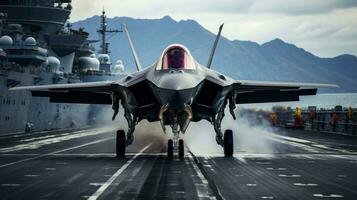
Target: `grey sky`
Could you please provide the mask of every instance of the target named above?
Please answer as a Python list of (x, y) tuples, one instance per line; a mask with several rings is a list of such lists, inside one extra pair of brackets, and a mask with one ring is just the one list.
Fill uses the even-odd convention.
[(357, 55), (357, 0), (247, 0), (134, 0), (74, 0), (73, 4), (74, 8), (71, 21), (75, 21), (89, 17), (100, 13), (104, 6), (109, 17), (118, 16), (127, 16), (137, 18), (160, 18), (166, 15), (169, 15), (176, 20), (187, 19), (193, 19), (197, 21), (210, 31), (215, 32), (221, 23), (225, 22), (224, 36), (230, 39), (249, 40), (263, 43), (276, 38), (280, 38), (288, 42), (293, 43), (321, 57), (330, 57), (347, 53)]

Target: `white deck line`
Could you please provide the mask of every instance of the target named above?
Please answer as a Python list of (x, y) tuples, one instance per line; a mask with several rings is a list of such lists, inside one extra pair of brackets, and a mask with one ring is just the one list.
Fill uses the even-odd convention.
[(121, 175), (124, 171), (138, 156), (142, 155), (145, 150), (149, 148), (152, 144), (150, 144), (145, 147), (139, 152), (136, 154), (126, 163), (113, 175), (92, 195), (87, 199), (90, 200), (97, 200), (105, 191), (115, 180), (117, 177)]
[(49, 156), (60, 153), (71, 150), (79, 148), (90, 145), (95, 144), (109, 140), (113, 138), (114, 137), (109, 137), (111, 138), (107, 138), (99, 140), (93, 142), (87, 143), (77, 146), (72, 147), (57, 151), (33, 157), (21, 160), (10, 163), (4, 164), (5, 165), (0, 165), (0, 169), (1, 168), (17, 164), (33, 160), (44, 157)]

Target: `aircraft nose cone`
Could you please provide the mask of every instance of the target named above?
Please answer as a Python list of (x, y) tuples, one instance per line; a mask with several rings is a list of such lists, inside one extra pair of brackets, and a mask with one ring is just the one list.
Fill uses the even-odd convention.
[(193, 76), (189, 74), (187, 74), (180, 70), (173, 70), (169, 72), (161, 77), (159, 83), (159, 87), (164, 89), (175, 90), (180, 90), (192, 88), (196, 86), (197, 84), (197, 82), (196, 77)]
[(162, 105), (168, 104), (170, 109), (183, 109), (186, 105), (190, 105), (194, 99), (197, 93), (197, 87), (202, 80), (202, 78), (196, 74), (192, 73), (186, 73), (185, 71), (177, 70), (173, 70), (161, 75), (156, 85), (160, 91), (156, 92), (156, 95)]

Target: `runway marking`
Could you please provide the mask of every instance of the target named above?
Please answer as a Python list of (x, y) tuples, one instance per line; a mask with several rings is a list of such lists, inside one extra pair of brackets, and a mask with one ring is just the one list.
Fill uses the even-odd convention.
[(18, 157), (25, 156), (37, 156), (42, 154), (31, 154), (33, 153), (25, 154), (15, 154), (17, 153), (13, 154), (1, 154), (0, 152), (0, 156), (10, 156), (8, 157), (13, 156), (20, 156)]
[[(208, 175), (203, 166), (194, 154), (190, 151), (188, 147), (187, 148), (189, 153), (187, 157), (188, 157), (191, 163), (190, 163), (186, 160), (184, 161), (188, 164), (191, 164), (197, 175), (200, 179), (204, 186), (200, 187), (196, 187), (196, 190), (199, 198), (203, 198), (223, 200), (224, 199), (218, 187)], [(211, 196), (209, 191), (212, 191), (213, 194)], [(214, 160), (211, 161), (215, 164)], [(203, 172), (204, 173), (206, 174), (204, 176)]]
[(261, 199), (274, 199), (274, 197), (270, 196), (262, 196)]
[(306, 183), (295, 183), (292, 185), (298, 186), (302, 186), (313, 187), (318, 186), (318, 184), (310, 183), (304, 184)]
[(147, 149), (153, 144), (151, 143), (145, 147), (128, 161), (112, 176), (92, 195), (87, 199), (90, 200), (95, 200), (99, 198), (104, 192), (114, 181), (117, 177), (121, 175), (126, 168), (139, 156)]
[(54, 138), (50, 138), (42, 140), (31, 142), (10, 147), (2, 148), (0, 149), (0, 153), (6, 153), (10, 152), (23, 150), (28, 149), (37, 149), (43, 147), (43, 146), (62, 142), (83, 137), (97, 135), (107, 133), (111, 130), (105, 129), (95, 129), (88, 132), (87, 130), (82, 133), (81, 132), (70, 134), (72, 135), (67, 135)]
[(256, 184), (246, 184), (246, 186), (250, 187), (254, 187), (258, 185)]
[(45, 139), (52, 138), (60, 136), (63, 136), (61, 135), (51, 135), (47, 136), (37, 137), (26, 139), (20, 140), (20, 142), (31, 142), (32, 141)]
[[(201, 182), (202, 182), (202, 184), (208, 185), (208, 182), (202, 173), (197, 166), (196, 164), (195, 166), (193, 159), (191, 155), (189, 153), (188, 157), (191, 162), (192, 166)], [(191, 164), (189, 163), (187, 162), (187, 164)]]
[(44, 154), (34, 157), (21, 160), (10, 163), (4, 164), (5, 165), (0, 165), (0, 168), (6, 167), (17, 164), (33, 160), (40, 158), (41, 158), (53, 155), (59, 153), (60, 153), (71, 150), (80, 148), (86, 146), (103, 142), (114, 138), (112, 137), (108, 138), (107, 138), (99, 140), (92, 142), (87, 143), (77, 146), (76, 146), (69, 148), (53, 152), (45, 154)]
[(45, 170), (52, 171), (56, 170), (56, 168), (45, 168)]
[(1, 186), (6, 187), (18, 187), (21, 185), (19, 184), (1, 184)]
[(293, 174), (291, 175), (281, 174), (277, 175), (280, 177), (293, 178), (299, 178), (302, 176), (300, 175)]
[(56, 162), (56, 165), (67, 165), (69, 163), (67, 162)]
[(104, 183), (89, 183), (90, 186), (100, 186), (104, 185)]
[(280, 171), (284, 171), (288, 169), (284, 168), (265, 168), (268, 170)]
[[(193, 169), (196, 174), (196, 176), (194, 174), (191, 176), (195, 177), (197, 176), (199, 179), (201, 183), (195, 183), (197, 193), (198, 197), (203, 199), (204, 198), (212, 199), (212, 195), (211, 197), (208, 193), (209, 190), (208, 187), (208, 182), (207, 180), (199, 169), (197, 165), (195, 163), (191, 154), (188, 154), (188, 160), (185, 160), (185, 162), (187, 165), (191, 165)], [(208, 163), (207, 161), (206, 163)]]
[(265, 136), (262, 137), (266, 137), (268, 139), (285, 144), (297, 147), (303, 149), (312, 153), (320, 153), (321, 151), (321, 149), (319, 149), (316, 147), (309, 146), (309, 145), (304, 143), (300, 143), (296, 141), (292, 141), (287, 139), (283, 137), (280, 137), (274, 134), (270, 134), (271, 137)]
[(347, 175), (336, 175), (340, 178), (347, 178)]
[(269, 162), (256, 162), (256, 164), (265, 165), (269, 165), (273, 163)]
[(39, 177), (41, 175), (33, 174), (30, 174), (26, 175), (23, 176), (27, 177)]
[(343, 195), (335, 194), (313, 194), (314, 197), (325, 198), (343, 198), (344, 196)]
[(297, 138), (286, 136), (274, 134), (271, 135), (276, 138), (280, 138), (284, 140), (296, 143), (310, 147), (315, 148), (316, 148), (329, 151), (337, 151), (341, 153), (345, 153), (350, 154), (348, 153), (353, 153), (353, 151), (346, 150), (338, 148), (328, 147), (328, 146), (311, 141)]
[(106, 170), (119, 169), (121, 167), (105, 167), (107, 168), (103, 168)]

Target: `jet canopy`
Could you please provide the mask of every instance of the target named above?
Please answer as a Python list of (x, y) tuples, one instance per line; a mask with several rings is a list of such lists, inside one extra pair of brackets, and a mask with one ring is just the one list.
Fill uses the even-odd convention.
[(175, 44), (171, 45), (165, 49), (158, 64), (157, 69), (158, 70), (179, 69), (195, 69), (195, 63), (190, 53), (187, 48), (181, 45)]

